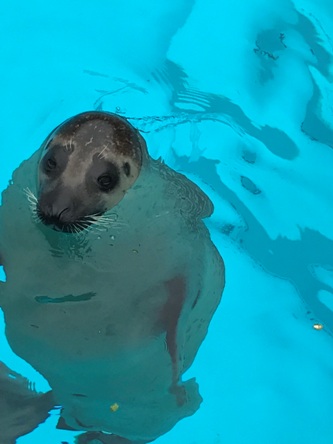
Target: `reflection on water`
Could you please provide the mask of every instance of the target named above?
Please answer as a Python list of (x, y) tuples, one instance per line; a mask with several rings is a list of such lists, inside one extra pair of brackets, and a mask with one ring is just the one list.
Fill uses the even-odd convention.
[[(111, 111), (127, 117), (144, 135), (152, 158), (162, 158), (173, 170), (183, 173), (205, 191), (214, 204), (215, 212), (205, 223), (220, 253), (226, 261), (227, 285), (223, 301), (210, 326), (210, 331), (188, 375), (198, 377), (204, 401), (194, 416), (177, 424), (171, 431), (156, 441), (163, 444), (174, 442), (216, 444), (222, 442), (237, 444), (252, 443), (311, 443), (320, 438), (324, 444), (332, 442), (332, 346), (333, 320), (332, 207), (331, 166), (333, 162), (332, 101), (333, 13), (330, 1), (297, 0), (212, 2), (208, 5), (204, 0), (173, 0), (162, 6), (149, 0), (115, 5), (99, 4), (99, 9), (87, 1), (80, 11), (60, 0), (55, 8), (52, 4), (47, 11), (40, 1), (38, 19), (31, 6), (22, 5), (22, 18), (7, 4), (7, 23), (24, 30), (27, 15), (36, 28), (22, 36), (19, 31), (7, 25), (6, 40), (15, 42), (3, 54), (8, 69), (1, 74), (4, 84), (12, 85), (2, 96), (7, 130), (2, 135), (6, 150), (7, 180), (15, 166), (32, 151), (54, 126), (71, 115), (89, 109)], [(95, 260), (90, 244), (83, 243), (71, 247), (64, 242), (50, 242), (52, 260), (74, 260), (78, 267), (87, 256), (95, 269), (107, 269), (109, 265)], [(49, 296), (53, 277), (48, 275), (50, 287), (35, 294), (41, 307), (65, 306), (74, 302), (71, 298), (94, 294), (94, 290), (69, 291)], [(117, 230), (100, 235), (112, 248), (117, 248)], [(51, 427), (38, 429), (20, 443), (29, 444)], [(54, 22), (52, 28), (41, 25), (50, 13)], [(23, 70), (17, 70), (12, 55), (18, 54)], [(64, 10), (69, 12), (70, 26), (64, 28)], [(135, 258), (140, 248), (138, 244), (131, 249)], [(97, 299), (93, 296), (80, 304), (92, 303)], [(108, 325), (105, 331), (115, 336), (114, 330)], [(79, 439), (93, 439), (94, 435), (85, 435)], [(47, 298), (61, 302), (51, 304)]]

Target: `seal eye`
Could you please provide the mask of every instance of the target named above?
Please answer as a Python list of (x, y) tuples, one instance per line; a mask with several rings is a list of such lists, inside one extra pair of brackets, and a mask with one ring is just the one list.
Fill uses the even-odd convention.
[(106, 192), (111, 190), (114, 188), (118, 181), (116, 177), (114, 177), (109, 174), (104, 174), (100, 176), (99, 176), (97, 180), (97, 182), (101, 190)]
[(46, 172), (50, 172), (56, 169), (57, 165), (57, 163), (54, 157), (48, 157), (44, 162), (44, 168)]
[(53, 158), (49, 158), (47, 161), (46, 165), (48, 169), (54, 169), (57, 165), (56, 161)]

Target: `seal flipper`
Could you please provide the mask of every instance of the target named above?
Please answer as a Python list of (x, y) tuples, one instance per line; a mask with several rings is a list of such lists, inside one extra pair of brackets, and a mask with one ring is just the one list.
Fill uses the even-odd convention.
[(151, 441), (134, 441), (123, 438), (117, 435), (112, 435), (106, 434), (102, 432), (87, 432), (80, 435), (75, 438), (75, 444), (91, 444), (97, 442), (101, 444), (147, 444)]
[(61, 415), (57, 423), (56, 428), (56, 429), (72, 431), (78, 431), (78, 429), (76, 429), (68, 425), (65, 420)]
[(184, 304), (186, 296), (186, 281), (184, 276), (177, 276), (174, 278), (166, 282), (165, 285), (168, 293), (168, 297), (161, 313), (161, 319), (166, 331), (166, 338), (167, 348), (171, 358), (172, 364), (172, 383), (170, 388), (170, 392), (175, 394), (177, 398), (177, 404), (182, 405), (184, 404), (186, 396), (184, 392), (184, 387), (179, 384), (180, 380), (180, 373), (179, 362), (182, 358), (177, 342), (177, 329), (180, 317)]
[(4, 364), (0, 362), (0, 409), (1, 413), (0, 418), (1, 443), (6, 444), (14, 444), (18, 438), (32, 431), (49, 417), (49, 411), (54, 407), (54, 402), (52, 392), (49, 392), (40, 394), (31, 389), (29, 381), (17, 373), (11, 370)]
[[(81, 434), (75, 437), (75, 444), (91, 444), (97, 441), (102, 444), (147, 444), (151, 441), (134, 441), (111, 434), (106, 434), (102, 432), (90, 431)], [(62, 430), (75, 431), (79, 431), (79, 429), (76, 429), (68, 425), (65, 420), (61, 415), (55, 428)]]

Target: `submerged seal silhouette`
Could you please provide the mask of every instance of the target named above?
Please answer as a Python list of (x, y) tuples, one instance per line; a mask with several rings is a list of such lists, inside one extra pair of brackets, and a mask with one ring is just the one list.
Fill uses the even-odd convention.
[(12, 184), (3, 192), (3, 202), (0, 208), (0, 253), (7, 279), (0, 287), (0, 304), (4, 312), (7, 338), (14, 351), (37, 369), (49, 381), (55, 402), (63, 407), (59, 427), (95, 432), (109, 432), (132, 441), (148, 442), (167, 432), (183, 417), (191, 415), (198, 409), (202, 399), (194, 379), (182, 381), (182, 374), (190, 367), (205, 336), (211, 319), (219, 303), (224, 285), (224, 264), (201, 220), (212, 213), (213, 207), (207, 196), (193, 183), (161, 162), (149, 157), (144, 139), (125, 119), (111, 113), (87, 112), (73, 117), (56, 128), (33, 156), (14, 171)]

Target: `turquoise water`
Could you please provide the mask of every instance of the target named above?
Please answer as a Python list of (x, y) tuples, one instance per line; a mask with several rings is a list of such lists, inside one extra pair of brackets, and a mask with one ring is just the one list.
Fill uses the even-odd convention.
[[(215, 213), (206, 223), (225, 262), (227, 281), (226, 289), (207, 336), (188, 375), (197, 377), (204, 402), (195, 415), (180, 422), (156, 443), (208, 444), (329, 443), (333, 442), (333, 314), (332, 169), (333, 159), (332, 104), (332, 41), (333, 7), (330, 1), (298, 0), (250, 1), (123, 1), (96, 1), (23, 2), (15, 1), (1, 6), (1, 81), (2, 89), (0, 190), (5, 188), (14, 169), (38, 148), (48, 133), (63, 120), (79, 112), (94, 109), (116, 112), (130, 119), (146, 138), (151, 157), (161, 157), (174, 169), (184, 173), (201, 187), (214, 202)], [(55, 430), (58, 411), (54, 411), (50, 418), (36, 430), (18, 440), (18, 444), (73, 442), (75, 433)], [(0, 360), (35, 383), (39, 390), (47, 390), (48, 385), (31, 367), (12, 353), (2, 333), (0, 340)], [(323, 330), (313, 329), (314, 324), (322, 324)]]

